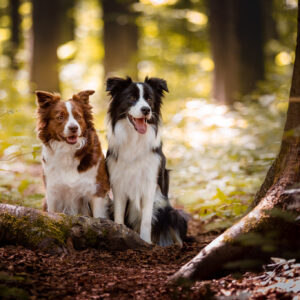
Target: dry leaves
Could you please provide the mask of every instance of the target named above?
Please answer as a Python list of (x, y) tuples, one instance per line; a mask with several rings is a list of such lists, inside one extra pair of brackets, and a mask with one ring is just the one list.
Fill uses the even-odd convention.
[(251, 273), (246, 273), (238, 280), (231, 275), (218, 279), (196, 282), (191, 286), (182, 286), (176, 287), (167, 285), (167, 279), (184, 264), (197, 254), (199, 250), (214, 238), (214, 234), (199, 234), (202, 224), (192, 221), (190, 228), (192, 234), (196, 236), (195, 242), (187, 244), (181, 249), (176, 247), (164, 248), (157, 247), (152, 250), (142, 251), (129, 250), (121, 252), (100, 251), (93, 249), (88, 249), (58, 256), (54, 256), (40, 252), (36, 252), (16, 246), (7, 246), (0, 248), (0, 299), (11, 299), (113, 299), (217, 299), (293, 299), (299, 292), (299, 282), (300, 270), (299, 265), (293, 260), (273, 259), (272, 264), (265, 266), (265, 271), (259, 275)]

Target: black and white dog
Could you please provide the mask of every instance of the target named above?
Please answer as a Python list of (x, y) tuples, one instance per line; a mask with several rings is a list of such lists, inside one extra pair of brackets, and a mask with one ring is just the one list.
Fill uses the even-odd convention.
[(174, 209), (168, 200), (169, 176), (166, 166), (166, 159), (163, 153), (160, 133), (162, 97), (168, 90), (166, 81), (158, 78), (146, 78), (144, 82), (133, 82), (129, 76), (125, 79), (119, 78), (108, 78), (106, 90), (112, 95), (108, 113), (108, 149), (106, 161), (114, 199), (114, 219), (116, 223), (125, 224), (140, 233), (141, 238), (149, 243), (153, 242), (161, 246), (168, 246), (174, 243), (181, 245), (186, 237), (187, 227), (187, 221), (184, 214)]

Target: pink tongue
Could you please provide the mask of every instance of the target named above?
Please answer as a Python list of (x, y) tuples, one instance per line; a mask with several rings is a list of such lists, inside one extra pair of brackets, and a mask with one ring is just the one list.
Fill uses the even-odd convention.
[(67, 142), (73, 144), (77, 143), (77, 136), (69, 136), (71, 137), (67, 137)]
[(139, 118), (141, 119), (134, 119), (135, 127), (138, 132), (142, 134), (146, 133), (147, 129), (147, 125), (144, 118)]

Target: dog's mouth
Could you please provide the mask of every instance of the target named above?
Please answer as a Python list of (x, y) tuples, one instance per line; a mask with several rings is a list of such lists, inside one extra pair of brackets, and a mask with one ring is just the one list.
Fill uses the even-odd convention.
[(78, 136), (76, 135), (73, 135), (66, 137), (66, 142), (69, 144), (76, 144), (78, 140)]
[(145, 134), (147, 130), (147, 120), (144, 116), (144, 118), (135, 118), (130, 115), (128, 115), (128, 118), (129, 120), (133, 125), (136, 131), (141, 134)]

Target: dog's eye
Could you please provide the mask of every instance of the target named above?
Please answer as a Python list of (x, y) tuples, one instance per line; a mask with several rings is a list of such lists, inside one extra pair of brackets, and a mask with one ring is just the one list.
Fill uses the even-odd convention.
[(64, 119), (64, 115), (62, 114), (61, 114), (57, 116), (57, 120), (61, 121), (62, 120)]
[(78, 114), (76, 114), (75, 117), (76, 120), (81, 120), (82, 118), (82, 116)]

